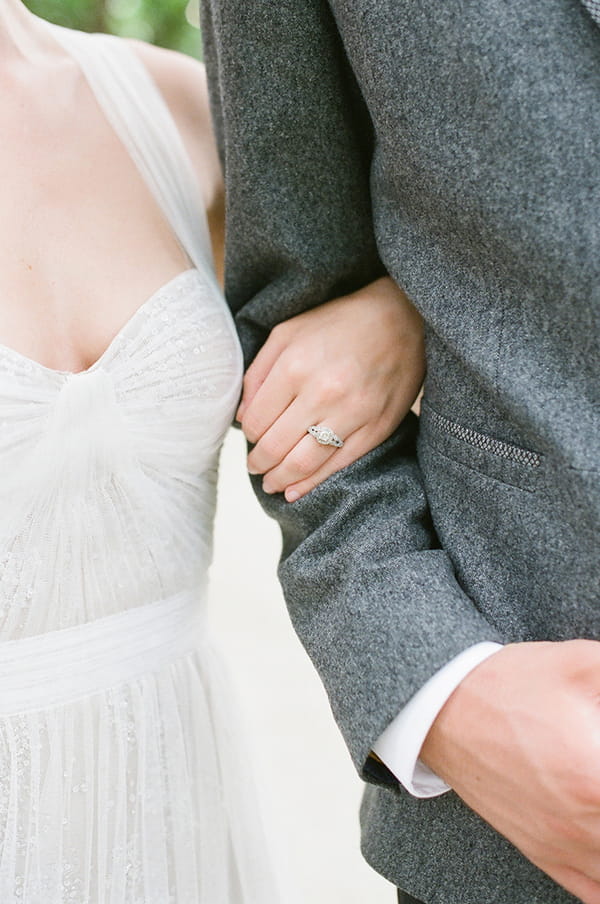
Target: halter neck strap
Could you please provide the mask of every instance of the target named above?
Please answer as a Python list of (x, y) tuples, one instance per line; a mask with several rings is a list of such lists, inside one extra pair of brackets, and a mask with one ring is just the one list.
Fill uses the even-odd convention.
[(50, 24), (56, 39), (77, 62), (108, 121), (128, 151), (183, 248), (197, 268), (214, 274), (214, 268), (207, 219), (197, 178), (178, 129), (161, 93), (144, 65), (124, 39), (102, 34), (88, 34)]

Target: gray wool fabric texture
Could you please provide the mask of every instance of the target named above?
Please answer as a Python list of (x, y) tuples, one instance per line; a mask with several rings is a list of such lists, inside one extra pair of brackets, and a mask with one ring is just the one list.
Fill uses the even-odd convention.
[(370, 281), (387, 269), (423, 313), (427, 334), (428, 374), (421, 422), (411, 415), (387, 442), (296, 504), (262, 496), (263, 505), (281, 524), (284, 540), (280, 574), (293, 624), (323, 679), (335, 716), (357, 768), (368, 782), (361, 813), (364, 855), (387, 879), (428, 904), (565, 904), (574, 900), (450, 793), (432, 800), (415, 800), (366, 758), (376, 738), (427, 679), (461, 650), (477, 642), (600, 637), (598, 531), (600, 516), (600, 29), (591, 14), (598, 3), (575, 0), (419, 0), (204, 0), (203, 21), (212, 98), (228, 190), (227, 294), (249, 359), (279, 321)]

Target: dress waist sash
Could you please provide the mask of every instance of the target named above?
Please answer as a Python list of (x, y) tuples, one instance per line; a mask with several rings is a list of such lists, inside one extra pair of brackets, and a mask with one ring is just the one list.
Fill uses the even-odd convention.
[(22, 713), (62, 704), (105, 690), (159, 669), (181, 656), (198, 648), (206, 637), (205, 612), (201, 593), (197, 590), (186, 590), (174, 596), (86, 623), (26, 638), (0, 642), (0, 716)]

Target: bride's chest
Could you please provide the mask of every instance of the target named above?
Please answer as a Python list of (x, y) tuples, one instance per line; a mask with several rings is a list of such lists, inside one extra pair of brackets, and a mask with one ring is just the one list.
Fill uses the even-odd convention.
[(4, 462), (3, 472), (12, 478), (43, 480), (55, 475), (84, 474), (108, 477), (118, 469), (142, 466), (189, 476), (199, 472), (204, 461), (212, 459), (232, 419), (239, 396), (242, 376), (241, 354), (230, 315), (218, 289), (197, 270), (188, 270), (169, 282), (136, 310), (93, 366), (78, 374), (50, 369), (12, 349), (0, 345), (0, 454)]
[(33, 135), (0, 145), (0, 170), (11, 175), (4, 183), (0, 204), (0, 342), (52, 368), (83, 370), (97, 359), (121, 326), (149, 294), (174, 274), (189, 266), (189, 260), (123, 144), (106, 126), (102, 114), (86, 95), (77, 118), (71, 116), (62, 135), (49, 127), (37, 138)]

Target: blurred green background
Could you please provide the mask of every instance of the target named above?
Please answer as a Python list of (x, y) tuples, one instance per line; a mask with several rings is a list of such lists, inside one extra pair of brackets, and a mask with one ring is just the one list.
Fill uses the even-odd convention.
[(87, 31), (102, 31), (130, 37), (136, 37), (166, 47), (177, 49), (197, 57), (201, 55), (201, 44), (198, 17), (199, 0), (25, 0), (26, 5), (36, 14), (58, 24)]

